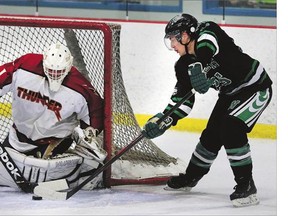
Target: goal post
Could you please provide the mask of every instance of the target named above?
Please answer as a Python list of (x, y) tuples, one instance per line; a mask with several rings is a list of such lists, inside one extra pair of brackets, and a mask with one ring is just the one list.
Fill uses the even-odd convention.
[[(142, 132), (138, 124), (128, 98), (122, 76), (120, 60), (120, 41), (121, 25), (115, 23), (101, 22), (95, 19), (90, 19), (31, 16), (18, 16), (0, 15), (0, 64), (12, 61), (24, 54), (29, 53), (42, 53), (47, 46), (58, 41), (68, 46), (74, 58), (73, 64), (87, 78), (104, 99), (104, 130), (101, 136), (104, 149), (108, 152), (107, 161), (121, 149), (127, 145)], [(109, 168), (104, 173), (104, 186), (109, 187), (114, 185), (129, 184), (160, 184), (165, 182), (171, 176), (183, 172), (186, 165), (179, 159), (171, 156), (164, 152), (155, 144), (151, 140), (144, 138), (135, 146), (126, 153)], [(3, 142), (7, 135), (12, 124), (11, 103), (12, 100), (11, 95), (7, 94), (0, 99), (0, 141)]]

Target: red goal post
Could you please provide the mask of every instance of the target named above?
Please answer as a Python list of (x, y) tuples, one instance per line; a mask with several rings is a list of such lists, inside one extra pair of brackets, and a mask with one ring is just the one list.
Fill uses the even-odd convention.
[[(100, 136), (104, 149), (108, 152), (107, 161), (122, 148), (130, 143), (141, 131), (127, 96), (122, 76), (120, 60), (120, 38), (121, 24), (104, 22), (94, 19), (67, 18), (36, 16), (20, 16), (0, 15), (0, 64), (12, 61), (16, 58), (24, 54), (31, 52), (42, 53), (44, 49), (52, 43), (58, 41), (68, 46), (74, 58), (73, 64), (89, 79), (92, 84), (104, 99), (105, 103), (105, 114), (104, 131)], [(176, 175), (183, 170), (186, 165), (180, 160), (169, 155), (164, 152), (151, 141), (145, 138), (135, 146), (118, 160), (108, 169), (104, 173), (104, 185), (108, 187), (121, 184), (160, 184), (165, 182), (171, 175)], [(8, 94), (0, 99), (0, 140), (2, 143), (8, 133), (12, 123), (11, 108), (11, 95)]]

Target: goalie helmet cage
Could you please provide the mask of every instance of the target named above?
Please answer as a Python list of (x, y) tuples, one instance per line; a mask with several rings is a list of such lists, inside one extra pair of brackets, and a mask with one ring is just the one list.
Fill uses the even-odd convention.
[[(120, 39), (121, 25), (115, 23), (101, 22), (95, 19), (65, 18), (37, 16), (12, 16), (6, 15), (0, 17), (0, 65), (12, 61), (24, 54), (29, 53), (42, 53), (47, 46), (58, 41), (68, 46), (74, 58), (73, 64), (82, 73), (87, 77), (95, 88), (101, 95), (104, 99), (105, 106), (104, 111), (105, 120), (104, 124), (103, 143), (104, 149), (108, 152), (107, 161), (142, 132), (138, 124), (130, 104), (125, 88), (122, 76), (120, 61)], [(182, 161), (167, 154), (154, 144), (151, 140), (144, 138), (136, 145), (125, 154), (103, 173), (103, 181), (106, 188), (114, 185), (133, 184), (162, 184), (171, 176), (183, 172), (185, 165)], [(7, 94), (0, 99), (0, 141), (3, 142), (7, 135), (12, 122), (11, 109), (11, 95)]]

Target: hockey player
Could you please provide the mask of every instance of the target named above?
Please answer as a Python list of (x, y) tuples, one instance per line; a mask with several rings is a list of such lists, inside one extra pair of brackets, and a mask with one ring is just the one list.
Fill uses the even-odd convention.
[[(177, 81), (174, 92), (169, 103), (164, 112), (166, 112), (189, 91), (193, 88), (197, 93), (204, 94), (211, 88), (219, 91), (219, 97), (210, 116), (206, 127), (203, 131), (192, 155), (186, 171), (168, 180), (166, 189), (175, 190), (190, 190), (208, 172), (221, 147), (224, 147), (232, 169), (236, 183), (235, 191), (229, 196), (234, 206), (258, 205), (257, 191), (252, 176), (252, 159), (247, 135), (253, 128), (259, 117), (269, 103), (272, 97), (271, 80), (259, 61), (242, 52), (241, 48), (236, 45), (233, 40), (216, 23), (208, 21), (199, 23), (196, 18), (188, 14), (180, 14), (170, 20), (165, 29), (165, 44), (181, 56), (175, 65), (175, 69)], [(155, 122), (164, 114), (160, 112), (147, 121), (143, 131), (144, 136), (151, 139), (163, 134), (170, 126), (176, 125), (178, 120), (188, 115), (193, 107), (195, 99), (195, 94), (175, 111), (170, 118), (158, 126)]]
[[(11, 91), (13, 100), (12, 105), (12, 110), (13, 124), (10, 129), (9, 134), (1, 146), (6, 149), (14, 162), (28, 181), (34, 183), (59, 179), (66, 178), (72, 187), (82, 182), (86, 178), (102, 163), (106, 156), (106, 152), (102, 149), (99, 143), (101, 140), (96, 138), (103, 129), (103, 100), (96, 91), (87, 79), (72, 65), (73, 61), (73, 57), (67, 47), (58, 42), (53, 44), (42, 54), (29, 53), (18, 58), (14, 61), (0, 66), (0, 95), (3, 96)], [(9, 175), (4, 166), (0, 162), (0, 185), (8, 186), (17, 188), (17, 185)], [(101, 177), (93, 180), (82, 189), (92, 189), (98, 186), (101, 181)]]

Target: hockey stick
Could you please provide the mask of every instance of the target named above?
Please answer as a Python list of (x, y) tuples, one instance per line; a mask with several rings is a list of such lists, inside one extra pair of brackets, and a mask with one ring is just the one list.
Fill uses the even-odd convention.
[[(57, 200), (66, 200), (68, 199), (76, 193), (85, 185), (105, 170), (118, 159), (135, 145), (145, 136), (142, 133), (137, 137), (129, 144), (123, 148), (115, 155), (108, 161), (102, 166), (96, 170), (93, 174), (83, 181), (82, 183), (68, 191), (60, 191), (52, 190), (48, 187), (47, 189), (44, 184), (40, 185), (35, 188), (34, 191), (35, 194), (44, 198), (44, 199)], [(158, 119), (156, 123), (159, 124), (167, 118), (188, 99), (193, 95), (195, 94), (195, 93), (194, 89), (192, 89), (166, 113), (159, 119)]]
[[(15, 163), (6, 149), (0, 143), (0, 158), (1, 162), (15, 183), (21, 190), (27, 193), (34, 193), (34, 189), (38, 186), (42, 184), (43, 183), (32, 183), (26, 180), (25, 178)], [(60, 180), (57, 180), (49, 182), (45, 182), (45, 186), (51, 189), (52, 190), (64, 190), (69, 188), (69, 187), (66, 181)]]

